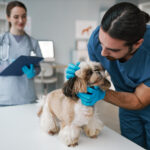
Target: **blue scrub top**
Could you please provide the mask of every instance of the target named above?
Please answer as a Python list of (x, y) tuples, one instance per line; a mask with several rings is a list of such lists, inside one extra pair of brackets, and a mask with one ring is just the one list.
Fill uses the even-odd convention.
[(92, 34), (89, 40), (88, 45), (88, 51), (90, 59), (90, 60), (98, 62), (100, 62), (105, 69), (107, 70), (111, 77), (111, 79), (113, 83), (116, 90), (116, 91), (133, 92), (134, 92), (135, 88), (140, 84), (143, 83), (149, 87), (150, 87), (150, 26), (148, 25), (147, 24), (147, 29), (145, 34), (144, 37), (144, 41), (137, 51), (132, 57), (132, 58), (127, 61), (123, 63), (119, 62), (119, 60), (113, 61), (111, 61), (102, 56), (101, 55), (102, 48), (98, 38), (99, 36), (99, 32), (100, 26), (97, 27)]
[[(0, 76), (0, 106), (5, 105), (11, 105), (26, 104), (34, 102), (37, 99), (35, 90), (34, 81), (33, 79), (28, 79), (26, 75), (25, 74), (21, 76)], [(0, 67), (4, 67), (2, 66), (6, 63), (12, 62), (11, 61), (16, 59), (20, 56), (23, 55), (30, 56), (33, 50), (37, 57), (38, 56), (42, 57), (41, 51), (39, 46), (38, 41), (31, 37), (29, 37), (26, 33), (19, 42), (17, 41), (16, 40), (14, 36), (9, 32), (6, 33), (1, 35), (0, 36), (0, 41), (1, 45), (7, 47), (9, 46), (9, 56), (7, 60), (5, 61), (0, 60)]]

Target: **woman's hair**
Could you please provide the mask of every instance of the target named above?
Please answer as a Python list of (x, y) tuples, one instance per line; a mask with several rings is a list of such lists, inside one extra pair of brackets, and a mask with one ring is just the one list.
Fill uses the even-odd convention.
[(115, 38), (126, 41), (127, 42), (126, 45), (131, 46), (135, 43), (140, 39), (143, 38), (144, 34), (146, 30), (146, 22), (147, 24), (150, 20), (150, 17), (148, 13), (142, 11), (136, 6), (131, 3), (125, 2), (121, 2), (123, 3), (119, 3), (111, 7), (105, 14), (102, 19), (101, 25), (102, 29), (106, 32), (113, 38)]
[[(9, 2), (6, 8), (6, 14), (9, 18), (11, 14), (11, 10), (15, 7), (22, 7), (27, 13), (27, 8), (26, 7), (22, 2), (18, 1), (13, 1)], [(10, 29), (11, 25), (9, 22), (9, 27)]]

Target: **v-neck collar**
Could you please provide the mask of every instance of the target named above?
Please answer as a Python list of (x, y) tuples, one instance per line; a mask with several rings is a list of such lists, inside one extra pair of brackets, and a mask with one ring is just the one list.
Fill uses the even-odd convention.
[(21, 41), (24, 37), (24, 35), (13, 35), (13, 36), (18, 43), (22, 42)]
[[(18, 43), (16, 39), (14, 36), (16, 35), (14, 35), (9, 32), (9, 35), (10, 37), (9, 38), (10, 38), (9, 41), (11, 41), (15, 43), (15, 45), (20, 45), (22, 43), (22, 41), (24, 41), (24, 39), (26, 37), (26, 34), (22, 35), (23, 36), (22, 39)], [(11, 40), (10, 40), (11, 39)], [(11, 44), (11, 43), (10, 44)]]

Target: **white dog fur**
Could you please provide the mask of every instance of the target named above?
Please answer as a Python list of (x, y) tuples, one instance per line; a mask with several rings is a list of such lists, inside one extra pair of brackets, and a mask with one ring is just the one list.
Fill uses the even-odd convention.
[[(103, 124), (98, 118), (95, 110), (94, 107), (89, 107), (81, 104), (81, 100), (75, 95), (79, 92), (83, 92), (86, 93), (87, 91), (87, 86), (98, 86), (102, 89), (105, 90), (109, 88), (110, 87), (110, 83), (106, 78), (104, 70), (100, 64), (95, 62), (81, 62), (79, 66), (81, 68), (74, 74), (77, 75), (73, 78), (66, 81), (63, 88), (61, 89), (55, 90), (49, 93), (44, 100), (42, 105), (38, 113), (38, 115), (40, 118), (40, 125), (43, 130), (48, 133), (53, 134), (58, 133), (59, 131), (59, 136), (64, 142), (68, 146), (74, 146), (78, 144), (81, 129), (83, 128), (86, 135), (92, 138), (96, 138), (99, 134), (102, 129), (103, 125)], [(58, 120), (60, 124), (60, 130), (59, 127)]]

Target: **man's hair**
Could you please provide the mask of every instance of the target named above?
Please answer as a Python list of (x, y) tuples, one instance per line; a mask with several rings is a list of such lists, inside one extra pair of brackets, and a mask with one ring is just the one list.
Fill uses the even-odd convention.
[(101, 25), (102, 29), (106, 32), (113, 38), (115, 38), (126, 41), (126, 45), (131, 46), (143, 37), (146, 30), (146, 22), (147, 24), (150, 20), (150, 16), (145, 12), (141, 11), (138, 7), (131, 3), (125, 2), (121, 2), (123, 3), (119, 3), (111, 7), (105, 14), (102, 19)]

